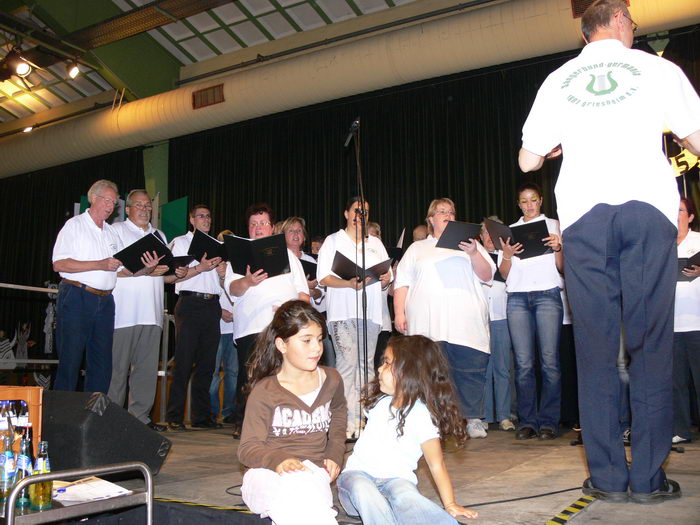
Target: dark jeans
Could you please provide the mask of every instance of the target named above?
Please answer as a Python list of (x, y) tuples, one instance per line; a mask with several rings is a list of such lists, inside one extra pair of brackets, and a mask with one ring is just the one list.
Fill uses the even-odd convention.
[(443, 341), (438, 342), (445, 353), (449, 364), (451, 376), (455, 387), (462, 418), (469, 419), (480, 419), (484, 417), (484, 405), (483, 401), (487, 367), (489, 359), (489, 354), (467, 346), (454, 344)]
[[(568, 296), (573, 315), (579, 382), (579, 402), (584, 445), (593, 486), (606, 491), (650, 493), (659, 488), (665, 477), (662, 465), (670, 450), (672, 434), (672, 363), (674, 297), (677, 271), (676, 228), (659, 210), (646, 203), (631, 201), (621, 205), (599, 204), (563, 232)], [(628, 469), (620, 425), (621, 388), (617, 365), (620, 346), (620, 327), (622, 321), (625, 331), (625, 344), (630, 356), (629, 372), (632, 421), (632, 464)]]
[(259, 334), (256, 333), (247, 335), (235, 340), (235, 343), (238, 355), (238, 378), (236, 388), (236, 393), (233, 414), (234, 424), (242, 424), (244, 417), (247, 397), (248, 373), (248, 360)]
[[(515, 357), (515, 377), (519, 423), (518, 428), (530, 427), (536, 431), (545, 428), (558, 432), (561, 404), (561, 376), (559, 360), (559, 344), (563, 315), (563, 309), (559, 287), (547, 290), (527, 292), (508, 293), (507, 312), (508, 324)], [(537, 350), (539, 350), (539, 363), (542, 381), (540, 399), (538, 405), (535, 367)]]
[(56, 339), (59, 362), (53, 389), (72, 391), (76, 389), (81, 365), (84, 354), (86, 358), (86, 372), (84, 390), (88, 392), (101, 392), (107, 394), (111, 380), (112, 366), (112, 349), (115, 309), (113, 295), (100, 296), (68, 283), (60, 283), (57, 304), (57, 316)]
[(188, 381), (192, 378), (190, 393), (191, 399), (191, 410), (190, 419), (192, 423), (208, 422), (211, 417), (211, 407), (209, 393), (220, 335), (220, 327), (219, 322), (221, 311), (218, 298), (206, 299), (188, 295), (179, 297), (175, 309), (176, 339), (174, 360), (175, 364), (168, 402), (166, 418), (168, 422), (183, 423)]
[(690, 429), (691, 423), (690, 384), (692, 380), (698, 400), (698, 406), (700, 406), (700, 331), (692, 331), (688, 332), (674, 332), (673, 362), (673, 383), (674, 417), (673, 434), (687, 439), (691, 437)]

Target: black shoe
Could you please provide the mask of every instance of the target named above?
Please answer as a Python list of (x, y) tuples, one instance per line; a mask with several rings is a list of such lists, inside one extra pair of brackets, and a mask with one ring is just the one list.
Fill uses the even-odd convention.
[(241, 422), (237, 422), (233, 424), (233, 427), (232, 436), (234, 440), (240, 440), (241, 436)]
[(191, 427), (195, 428), (212, 429), (221, 428), (224, 426), (210, 419), (209, 420), (205, 420), (197, 422), (192, 423)]
[(628, 500), (628, 492), (619, 492), (605, 491), (594, 487), (592, 483), (591, 478), (587, 478), (584, 482), (582, 488), (582, 492), (586, 495), (593, 496), (601, 500), (613, 503), (626, 503)]
[(516, 431), (515, 438), (517, 440), (525, 440), (533, 438), (537, 436), (537, 432), (533, 428), (529, 427), (524, 427)]
[(167, 422), (167, 427), (168, 431), (172, 431), (177, 432), (185, 431), (187, 430), (185, 426), (182, 422)]
[(650, 493), (641, 493), (631, 492), (630, 496), (630, 500), (635, 503), (642, 504), (657, 504), (667, 500), (681, 498), (681, 488), (677, 482), (669, 479), (665, 479), (660, 488)]
[(542, 428), (539, 432), (539, 439), (542, 440), (553, 440), (557, 438), (556, 432), (554, 430), (547, 428)]
[(168, 429), (167, 425), (163, 425), (157, 424), (153, 422), (150, 422), (145, 425), (156, 432), (166, 432)]

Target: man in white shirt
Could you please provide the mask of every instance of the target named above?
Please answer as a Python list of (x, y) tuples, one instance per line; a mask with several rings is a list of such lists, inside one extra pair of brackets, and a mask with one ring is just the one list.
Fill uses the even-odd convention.
[[(155, 431), (165, 431), (167, 427), (152, 422), (149, 415), (154, 401), (156, 387), (160, 340), (162, 331), (164, 282), (174, 282), (176, 275), (162, 276), (168, 269), (168, 265), (158, 265), (150, 274), (132, 278), (118, 279), (113, 293), (115, 304), (115, 321), (112, 351), (112, 376), (108, 395), (114, 403), (123, 406), (125, 400), (127, 380), (129, 384), (128, 412)], [(126, 220), (112, 225), (123, 246), (126, 247), (154, 232), (165, 244), (165, 235), (151, 225), (152, 201), (145, 189), (134, 189), (126, 197)]]
[[(187, 269), (187, 274), (178, 280), (174, 290), (179, 296), (175, 309), (176, 334), (175, 365), (167, 406), (166, 418), (169, 430), (175, 431), (186, 430), (183, 421), (188, 382), (192, 376), (190, 398), (192, 426), (198, 428), (217, 428), (217, 423), (212, 420), (209, 390), (212, 378), (220, 335), (219, 321), (221, 313), (219, 298), (226, 268), (220, 257), (208, 258), (205, 254), (199, 262), (193, 261)], [(189, 222), (193, 228), (208, 234), (211, 227), (211, 212), (207, 205), (197, 204), (189, 211)], [(191, 231), (173, 240), (170, 247), (174, 257), (187, 255), (195, 232)]]
[[(672, 376), (673, 310), (676, 275), (676, 244), (679, 195), (673, 175), (661, 147), (661, 134), (666, 127), (675, 133), (682, 145), (697, 154), (700, 150), (700, 99), (681, 69), (658, 56), (631, 49), (636, 26), (623, 0), (596, 0), (582, 17), (582, 31), (587, 44), (580, 54), (550, 75), (540, 89), (524, 127), (519, 162), (523, 172), (539, 169), (547, 156), (565, 153), (556, 188), (559, 216), (563, 233), (566, 279), (576, 338), (581, 420), (590, 476), (584, 483), (583, 492), (614, 502), (656, 503), (681, 496), (679, 484), (666, 478), (662, 465), (670, 451), (672, 432)], [(627, 466), (620, 423), (620, 389), (616, 366), (622, 319), (631, 358), (630, 370), (632, 421), (632, 466)]]
[(112, 340), (115, 308), (112, 291), (116, 284), (117, 272), (122, 263), (112, 256), (122, 248), (118, 235), (107, 221), (118, 201), (118, 187), (111, 181), (97, 180), (88, 191), (90, 208), (85, 212), (68, 220), (59, 233), (53, 249), (53, 269), (61, 275), (57, 305), (57, 318), (56, 339), (59, 362), (54, 385), (55, 390), (76, 390), (81, 363), (86, 349), (86, 364), (85, 391), (107, 393), (110, 382), (112, 366)]

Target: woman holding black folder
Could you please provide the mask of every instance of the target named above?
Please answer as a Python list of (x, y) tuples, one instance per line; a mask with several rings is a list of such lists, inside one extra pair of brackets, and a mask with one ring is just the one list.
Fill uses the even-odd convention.
[[(515, 359), (517, 401), (519, 421), (515, 439), (522, 440), (538, 437), (542, 440), (556, 439), (559, 427), (561, 396), (561, 375), (559, 359), (559, 344), (563, 315), (563, 308), (561, 299), (563, 258), (558, 221), (541, 214), (542, 194), (539, 186), (533, 183), (523, 183), (518, 190), (518, 205), (523, 215), (511, 228), (536, 221), (545, 221), (549, 235), (541, 241), (554, 252), (527, 258), (517, 257), (524, 252), (521, 243), (510, 244), (510, 239), (501, 239), (502, 250), (499, 256), (499, 269), (506, 282), (508, 295), (507, 310), (508, 325), (511, 336)], [(538, 406), (535, 373), (535, 352), (539, 347), (539, 363), (542, 380), (541, 396)]]
[(459, 399), (462, 417), (467, 420), (467, 431), (471, 437), (486, 437), (486, 431), (481, 419), (484, 415), (483, 399), (486, 370), (490, 354), (488, 305), (481, 289), (481, 283), (491, 283), (496, 266), (480, 243), (473, 239), (460, 243), (461, 251), (436, 246), (449, 222), (455, 220), (455, 205), (448, 197), (432, 200), (427, 213), (426, 220), (429, 234), (428, 238), (411, 244), (398, 264), (394, 290), (395, 327), (399, 332), (409, 335), (422, 335), (440, 343), (448, 359)]
[[(363, 335), (362, 282), (357, 278), (343, 279), (332, 270), (337, 251), (358, 266), (362, 267), (362, 249), (361, 214), (368, 221), (369, 205), (366, 201), (363, 211), (358, 196), (348, 200), (344, 213), (346, 227), (327, 237), (322, 246), (318, 257), (317, 278), (320, 284), (327, 287), (327, 317), (329, 330), (336, 354), (336, 367), (343, 379), (348, 408), (347, 435), (349, 439), (358, 438), (361, 417), (359, 398), (366, 364), (369, 380), (374, 377), (373, 359), (377, 340), (382, 324), (382, 290), (389, 287), (392, 275), (391, 271), (382, 274), (379, 281), (366, 286), (367, 304), (367, 363), (361, 362), (360, 352)], [(369, 236), (365, 238), (365, 269), (389, 259), (384, 245), (377, 237)]]

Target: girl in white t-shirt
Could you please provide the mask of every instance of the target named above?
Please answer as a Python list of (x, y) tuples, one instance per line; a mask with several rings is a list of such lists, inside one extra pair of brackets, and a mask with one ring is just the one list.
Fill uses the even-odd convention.
[[(367, 423), (337, 482), (340, 501), (348, 515), (360, 516), (364, 525), (434, 524), (457, 524), (456, 517), (477, 518), (477, 512), (463, 507), (456, 503), (452, 484), (444, 462), (440, 440), (452, 434), (460, 444), (465, 438), (465, 427), (460, 415), (446, 360), (438, 344), (424, 336), (396, 336), (389, 340), (377, 377), (370, 384), (363, 398), (363, 404), (367, 409)], [(418, 492), (415, 471), (420, 456), (425, 457), (445, 510)]]

